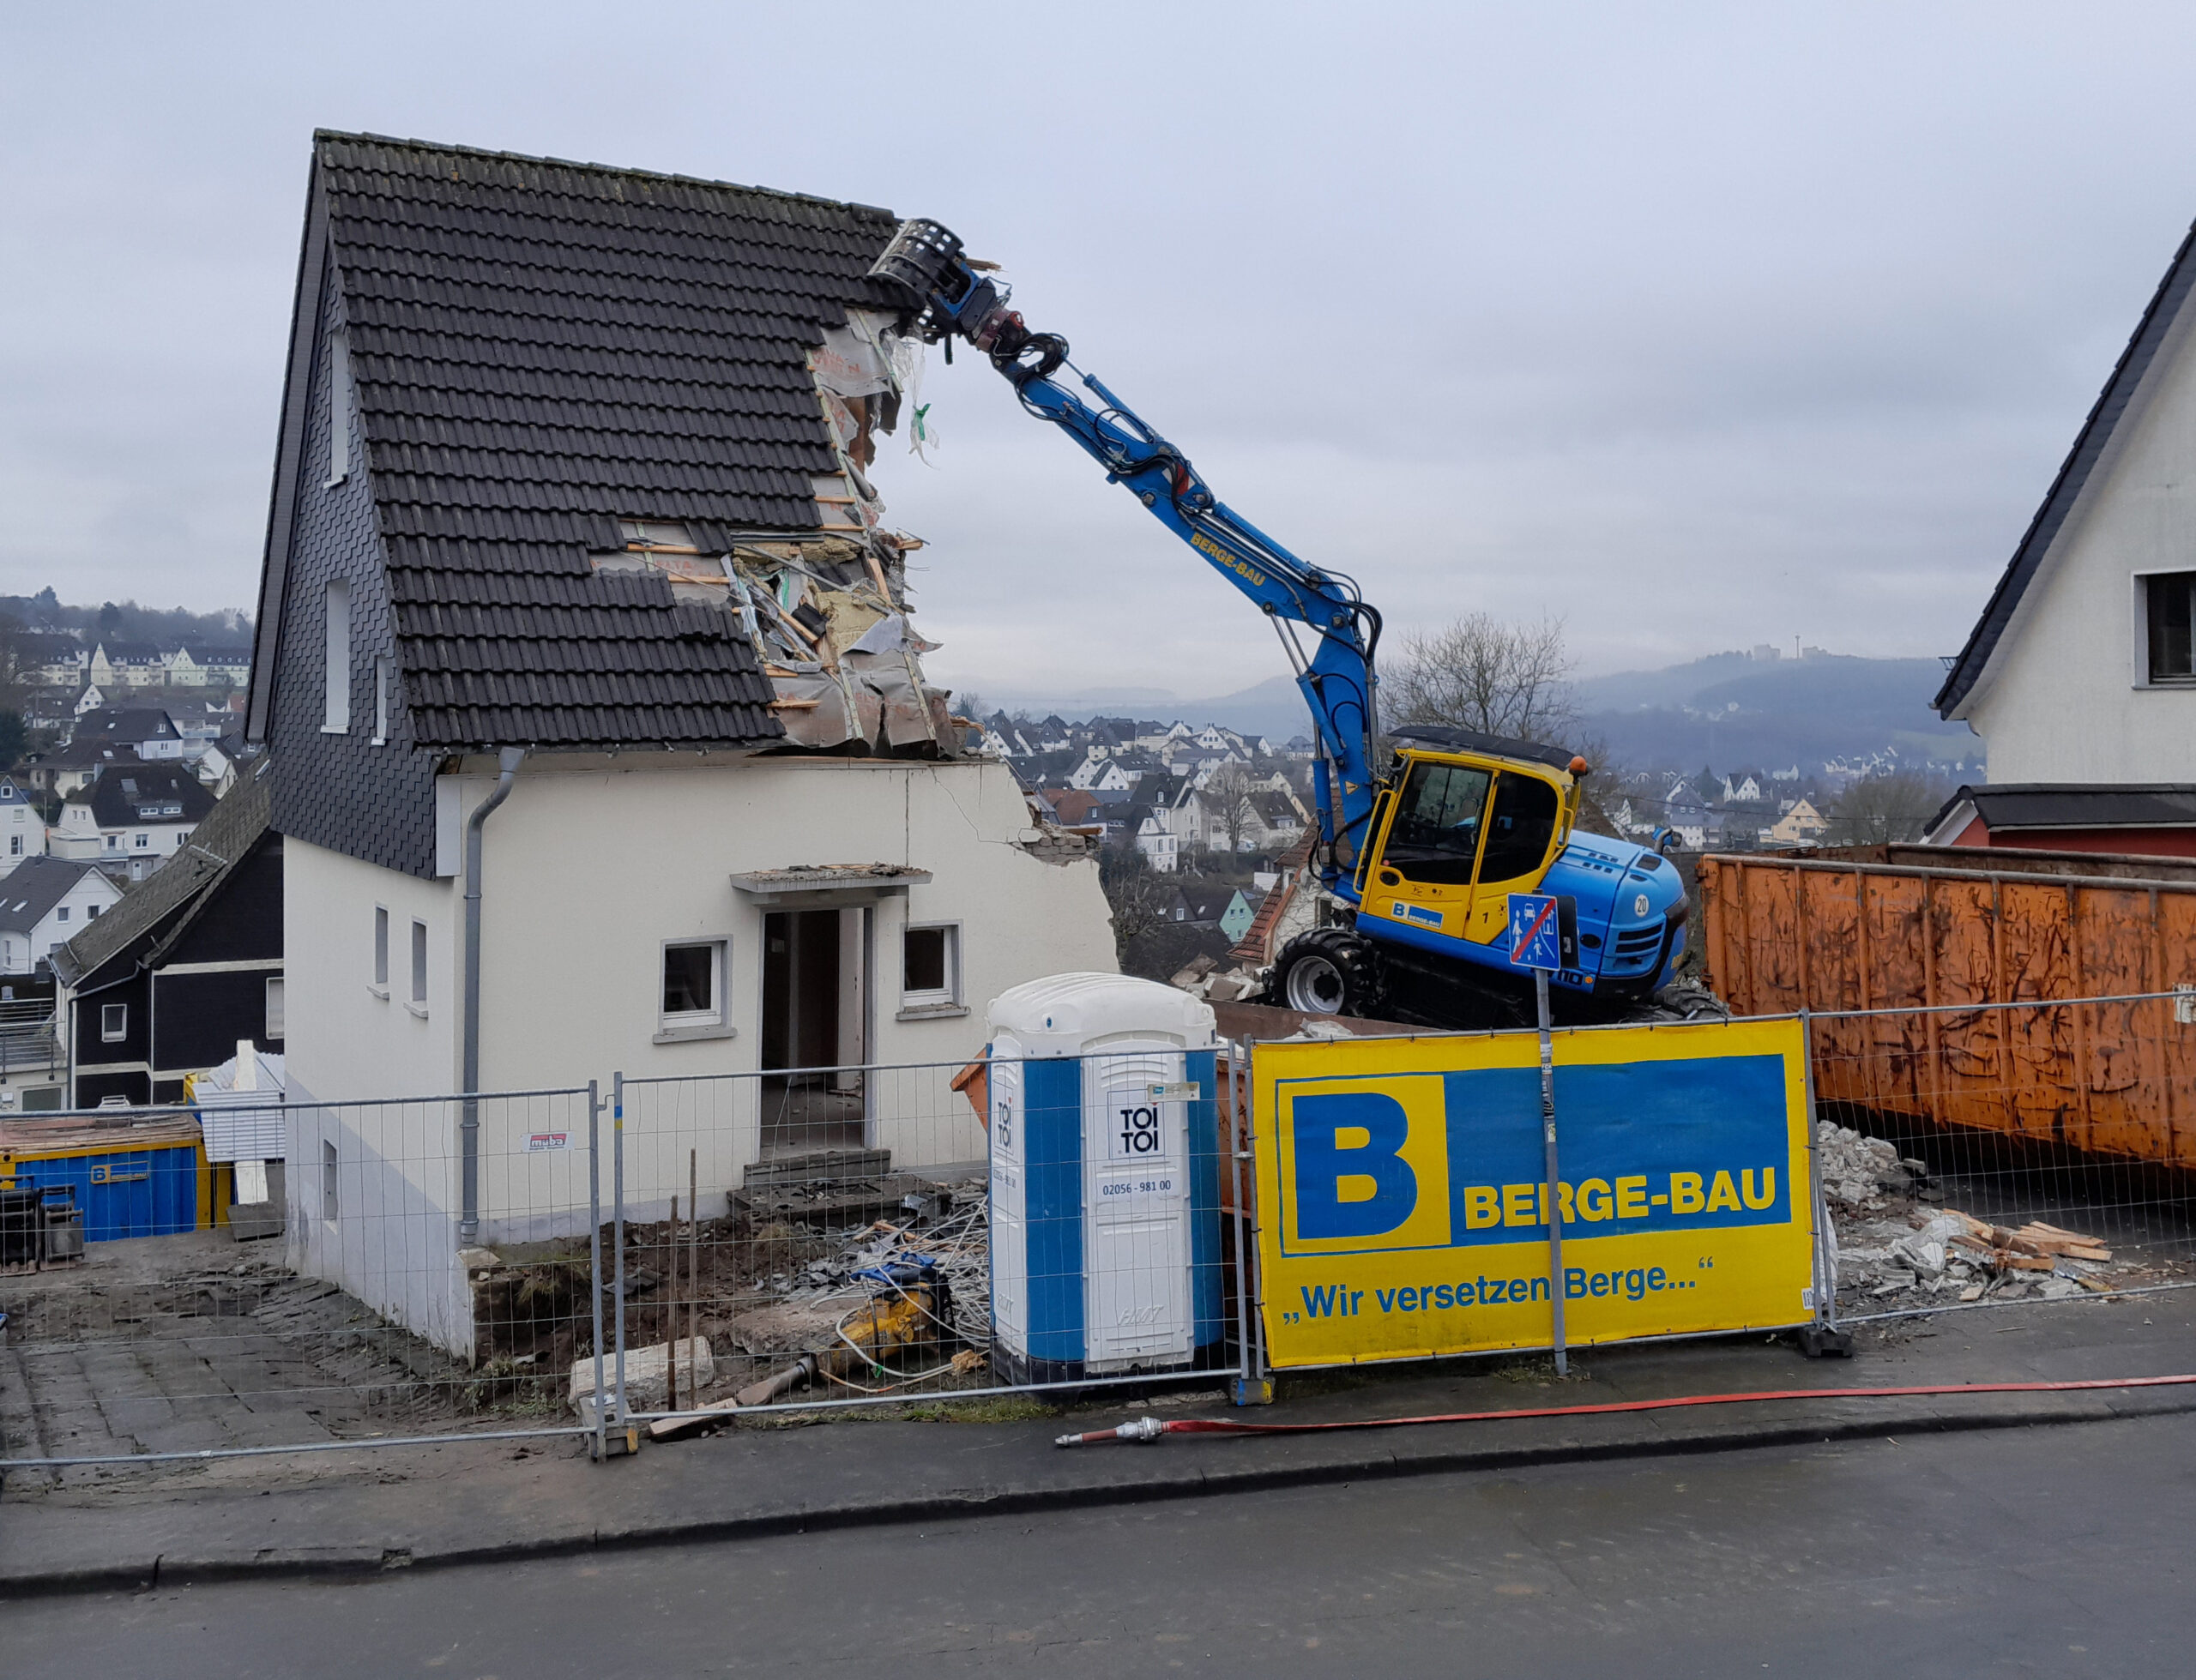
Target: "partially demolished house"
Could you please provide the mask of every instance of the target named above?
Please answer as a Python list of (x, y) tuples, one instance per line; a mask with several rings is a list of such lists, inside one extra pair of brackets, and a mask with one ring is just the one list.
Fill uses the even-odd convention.
[[(1108, 917), (1089, 842), (1037, 818), (1004, 764), (967, 754), (910, 619), (907, 535), (892, 530), (872, 479), (879, 438), (909, 439), (921, 355), (866, 273), (896, 226), (886, 211), (719, 183), (329, 132), (316, 136), (250, 692), (249, 732), (273, 750), (272, 826), (285, 840), (287, 1084), (324, 1102), (579, 1085), (612, 1075), (699, 1078), (873, 1063), (962, 1063), (981, 1048), (987, 999), (1046, 972), (1115, 966)], [(523, 1177), (493, 1177), (479, 1207), (458, 1207), (455, 1163), (402, 1159), (362, 1108), (292, 1141), (290, 1189), (294, 1258), (452, 1346), (470, 1346), (460, 1273), (386, 1274), (323, 1212), (369, 1205), (419, 1223), (413, 1255), (533, 1232)], [(860, 1141), (911, 1165), (980, 1157), (974, 1117), (914, 1124), (849, 1074), (830, 1080)], [(751, 1079), (703, 1153), (704, 1212), (779, 1143)], [(667, 1155), (628, 1184), (636, 1203), (669, 1197)], [(484, 1104), (479, 1150), (508, 1154), (516, 1143)], [(480, 906), (477, 966), (465, 936), (468, 902)]]

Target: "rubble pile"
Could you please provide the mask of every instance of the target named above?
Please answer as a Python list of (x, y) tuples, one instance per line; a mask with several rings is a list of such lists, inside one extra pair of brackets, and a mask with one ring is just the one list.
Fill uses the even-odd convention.
[(1269, 970), (1244, 963), (1222, 972), (1216, 958), (1201, 954), (1169, 978), (1169, 985), (1211, 1003), (1257, 1002), (1263, 997)]
[(1956, 1294), (1960, 1302), (2018, 1299), (2032, 1295), (2053, 1300), (2109, 1291), (2133, 1280), (2112, 1280), (2110, 1273), (2127, 1268), (2097, 1237), (2033, 1221), (2015, 1231), (1994, 1225), (1958, 1210), (1948, 1209), (1930, 1216), (1920, 1213), (1838, 1227), (1836, 1266), (1843, 1299), (1849, 1309), (1874, 1310), (1897, 1296)]
[(1834, 1212), (1855, 1215), (1880, 1212), (1893, 1201), (1909, 1196), (1929, 1177), (1924, 1163), (1902, 1159), (1893, 1145), (1831, 1122), (1819, 1126), (1817, 1141), (1817, 1170)]
[(1893, 1144), (1833, 1123), (1824, 1123), (1818, 1135), (1817, 1163), (1831, 1219), (1835, 1275), (1842, 1307), (1849, 1312), (1891, 1310), (1949, 1295), (1960, 1301), (2068, 1298), (2151, 1280), (2133, 1259), (2117, 1258), (2104, 1239), (2038, 1220), (2007, 1227), (1941, 1204), (1945, 1195), (1925, 1162), (1900, 1156)]

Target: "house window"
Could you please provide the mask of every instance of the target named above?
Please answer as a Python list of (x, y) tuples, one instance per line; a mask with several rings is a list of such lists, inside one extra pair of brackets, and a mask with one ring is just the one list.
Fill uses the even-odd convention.
[(322, 1153), (323, 1182), (322, 1186), (323, 1218), (330, 1222), (335, 1221), (338, 1215), (338, 1154), (335, 1144), (324, 1139)]
[(284, 1039), (284, 980), (280, 977), (269, 977), (265, 983), (265, 1038), (272, 1042)]
[(2147, 641), (2147, 677), (2152, 683), (2178, 683), (2196, 681), (2196, 571), (2149, 575), (2139, 580), (2144, 587)]
[(20, 834), (10, 835), (9, 848), (11, 856), (21, 857), (24, 850), (24, 837)]
[(375, 662), (375, 717), (372, 745), (386, 744), (389, 733), (389, 695), (391, 662), (388, 656), (377, 656)]
[(94, 905), (86, 907), (86, 920), (96, 919), (100, 913), (103, 906)]
[(347, 732), (350, 719), (351, 605), (349, 583), (342, 579), (329, 581), (325, 587), (325, 671), (326, 690), (323, 732)]
[(911, 925), (903, 930), (902, 1008), (914, 1009), (958, 1006), (960, 1000), (959, 925), (951, 924)]
[(348, 355), (347, 328), (338, 325), (330, 331), (329, 399), (329, 455), (328, 484), (330, 487), (345, 480), (350, 469), (353, 390), (352, 370)]
[(121, 836), (118, 834), (112, 834), (106, 836), (105, 840), (106, 849), (110, 851), (119, 850)]
[(135, 839), (135, 845), (139, 849), (147, 849), (149, 845), (149, 835), (145, 833), (139, 833)]
[(70, 907), (64, 905), (57, 908), (55, 913), (57, 921), (63, 924), (68, 923), (70, 918)]
[(126, 1036), (128, 1005), (123, 1003), (107, 1003), (101, 1007), (101, 1041), (109, 1043), (120, 1041)]
[(721, 1035), (728, 1021), (727, 991), (728, 942), (721, 940), (667, 942), (662, 948), (659, 1041), (670, 1037)]
[(415, 1011), (424, 1014), (427, 1003), (428, 938), (426, 924), (415, 920), (411, 924), (411, 982), (410, 1002)]
[(377, 906), (374, 911), (372, 988), (383, 998), (389, 995), (389, 913), (386, 907)]

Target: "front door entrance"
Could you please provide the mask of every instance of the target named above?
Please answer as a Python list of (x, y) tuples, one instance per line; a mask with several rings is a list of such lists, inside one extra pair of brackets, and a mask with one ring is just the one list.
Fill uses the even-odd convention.
[(863, 1081), (858, 1067), (865, 1059), (867, 907), (850, 907), (769, 912), (763, 917), (760, 1065), (765, 1075), (763, 1154), (771, 1157), (865, 1146)]

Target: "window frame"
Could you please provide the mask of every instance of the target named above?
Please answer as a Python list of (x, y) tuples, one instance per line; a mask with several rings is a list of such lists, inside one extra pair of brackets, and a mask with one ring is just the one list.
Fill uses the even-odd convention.
[(2132, 686), (2139, 689), (2181, 689), (2196, 686), (2196, 647), (2192, 648), (2191, 673), (2159, 676), (2153, 666), (2151, 628), (2153, 582), (2164, 578), (2188, 578), (2192, 594), (2196, 596), (2196, 568), (2185, 564), (2131, 573), (2132, 611), (2131, 664)]
[[(651, 1042), (658, 1045), (704, 1039), (724, 1039), (738, 1036), (732, 1020), (730, 988), (733, 972), (733, 941), (729, 935), (675, 937), (660, 941), (655, 984), (658, 1024)], [(711, 951), (711, 1009), (672, 1013), (665, 1009), (667, 969), (672, 950), (698, 948)]]
[(427, 924), (423, 919), (412, 918), (409, 946), (410, 965), (410, 992), (407, 1005), (411, 1013), (423, 1019), (428, 1015), (429, 955)]
[[(895, 1018), (902, 1021), (962, 1016), (969, 1013), (963, 997), (962, 923), (958, 919), (938, 918), (904, 922), (901, 929), (898, 984), (900, 1005)], [(943, 987), (912, 989), (908, 986), (909, 936), (925, 933), (943, 934)]]
[(285, 1017), (284, 976), (272, 974), (265, 978), (263, 999), (263, 1017), (264, 1036), (270, 1042), (286, 1042)]
[(388, 744), (391, 661), (389, 655), (377, 655), (374, 663), (375, 683), (375, 720), (370, 744), (377, 747)]
[(100, 1041), (104, 1044), (124, 1042), (128, 1036), (128, 1003), (109, 1003), (100, 1005)]
[(337, 1223), (340, 1206), (338, 1184), (340, 1166), (340, 1157), (336, 1143), (332, 1140), (323, 1138), (323, 1141), (322, 1161), (322, 1217), (329, 1224)]
[(372, 960), (368, 991), (386, 1002), (391, 995), (389, 975), (390, 971), (391, 918), (388, 906), (377, 904), (374, 907)]

